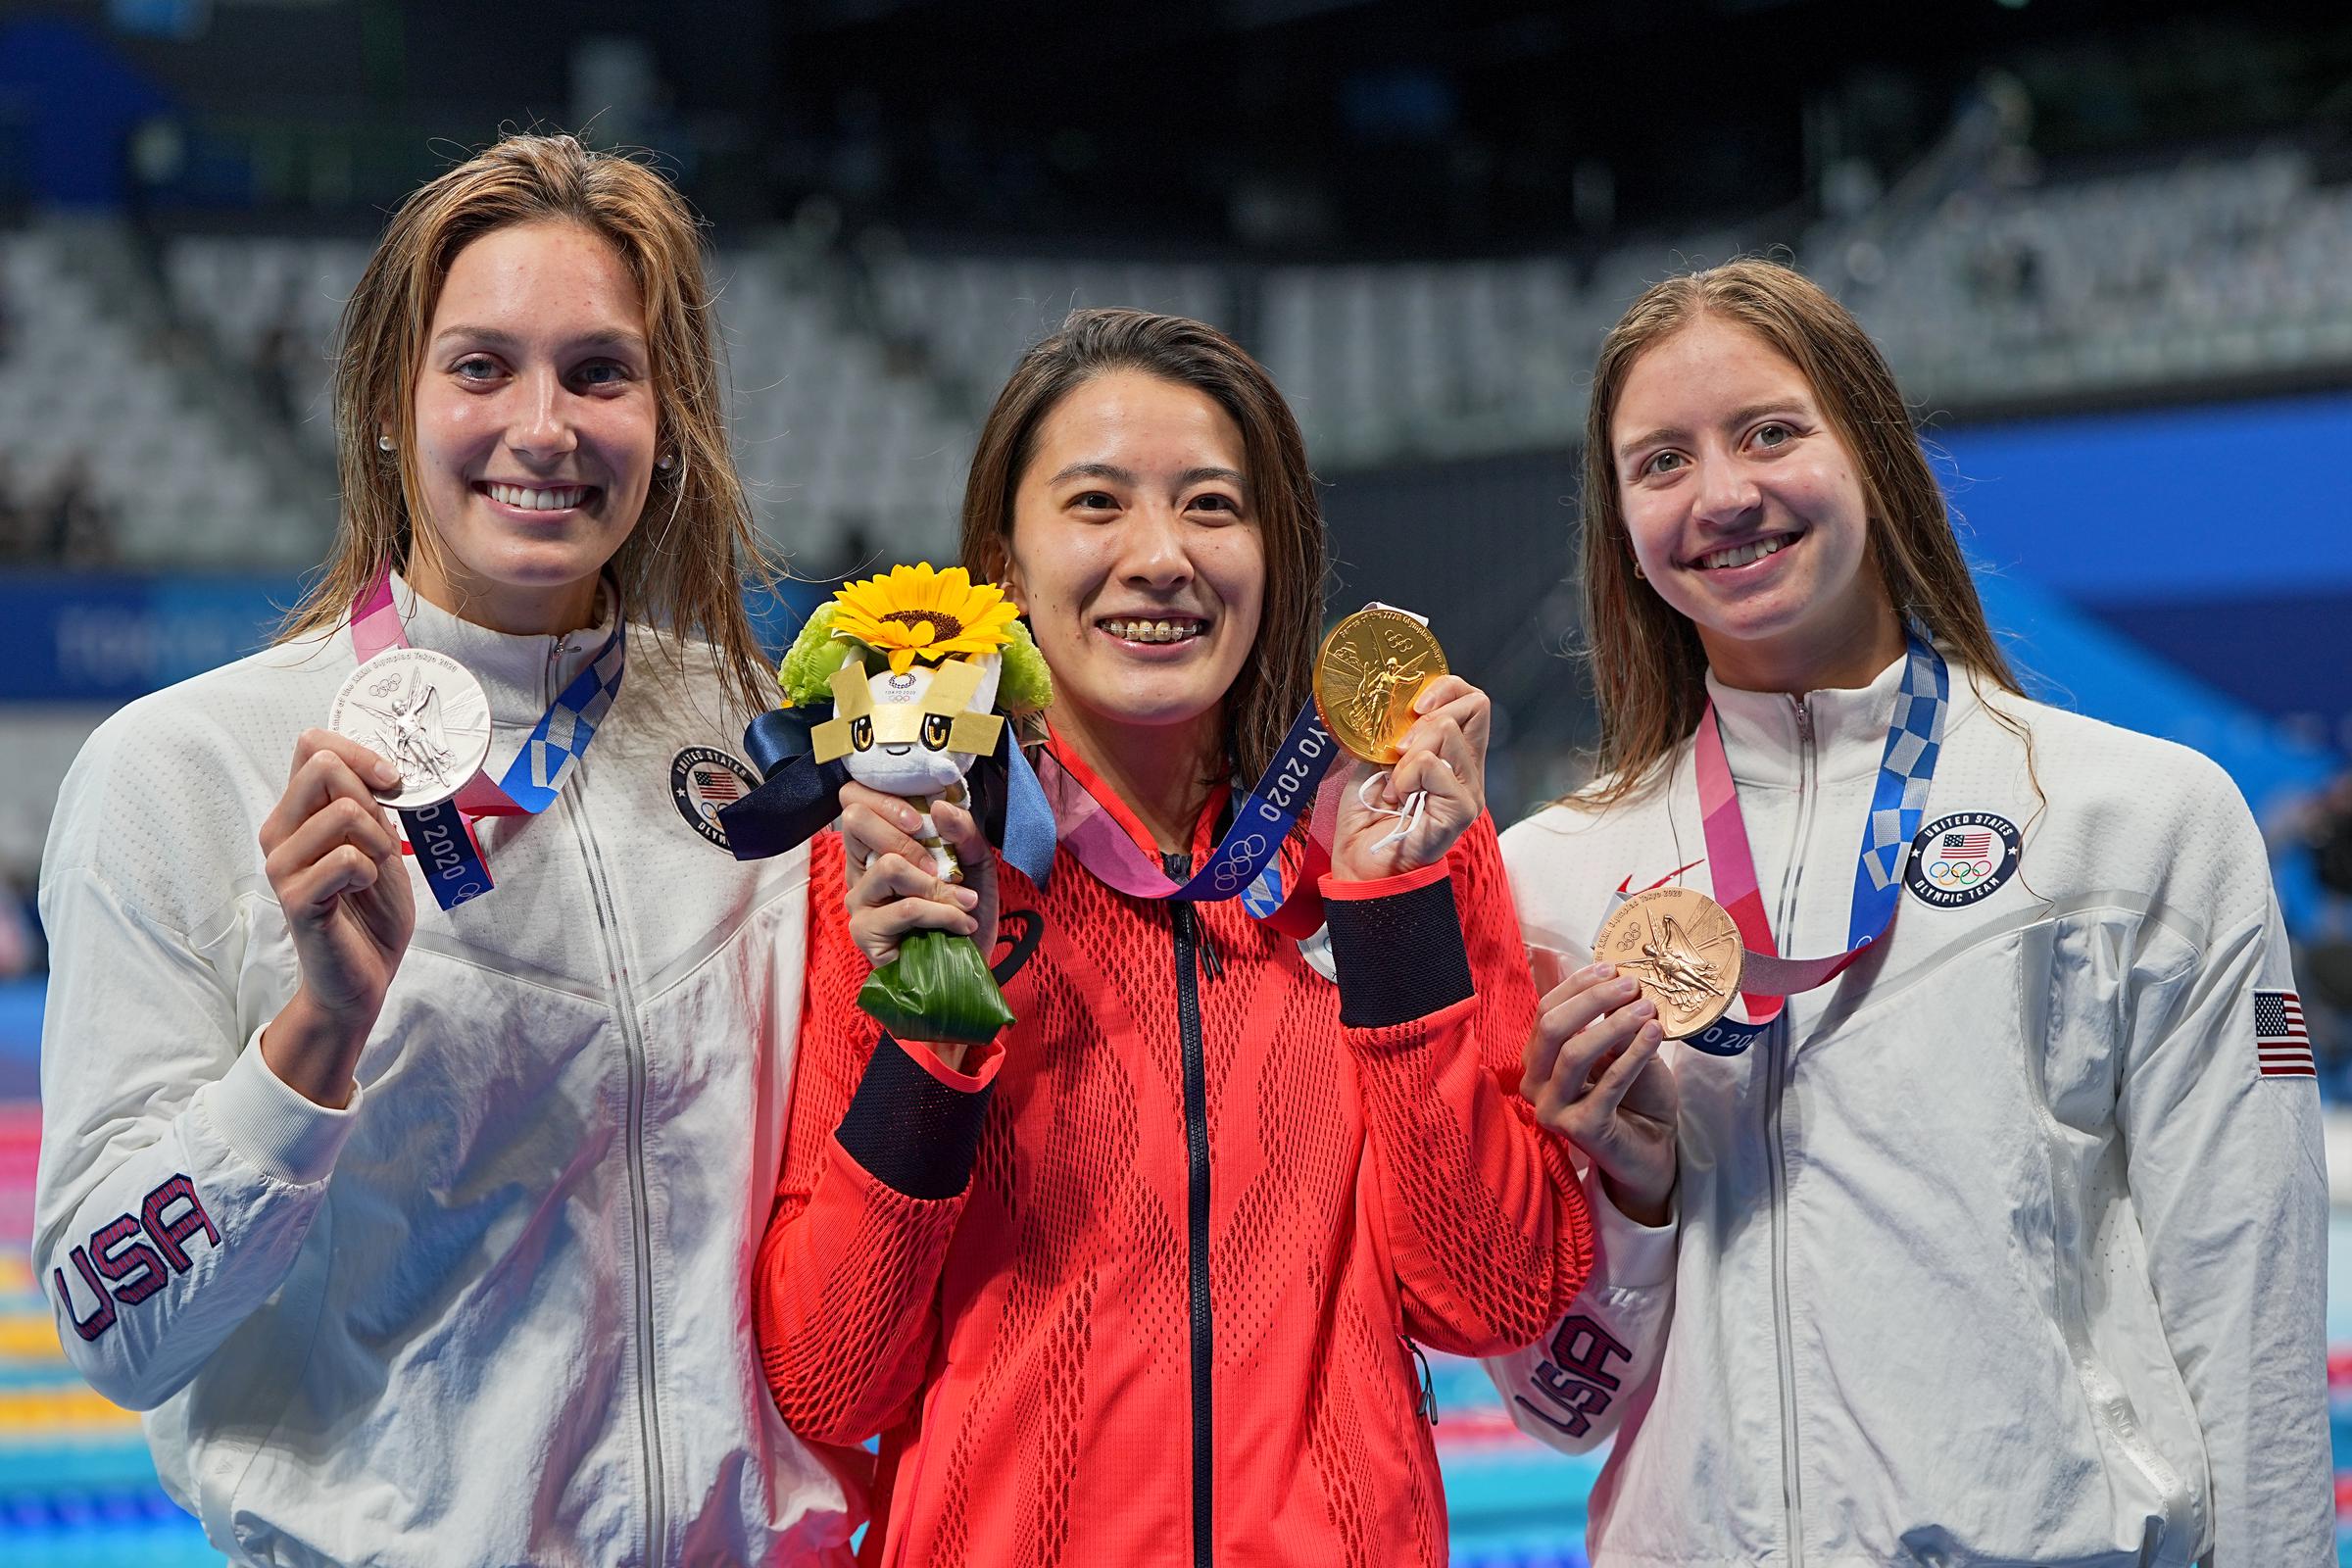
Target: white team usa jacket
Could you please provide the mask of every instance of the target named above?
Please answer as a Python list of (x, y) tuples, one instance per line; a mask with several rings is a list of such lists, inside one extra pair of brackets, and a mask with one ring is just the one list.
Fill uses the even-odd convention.
[[(253, 1044), (298, 981), (285, 922), (263, 873), (257, 831), (284, 788), (298, 732), (320, 723), (353, 662), (349, 632), (263, 653), (129, 706), (99, 728), (66, 780), (46, 850), (41, 904), (54, 951), (43, 1057), (35, 1266), (71, 1359), (102, 1394), (141, 1411), (164, 1485), (231, 1557), (250, 1563), (418, 1565), (846, 1562), (851, 1505), (840, 1481), (783, 1427), (767, 1395), (747, 1319), (747, 1270), (771, 1205), (802, 991), (806, 858), (740, 864), (672, 805), (682, 748), (730, 749), (727, 704), (701, 649), (681, 667), (656, 632), (633, 625), (624, 687), (552, 808), (480, 828), (496, 890), (445, 913), (413, 866), (418, 925), (363, 1056), (351, 1105), (323, 1110), (280, 1084)], [(412, 641), (459, 658), (490, 694), (494, 775), (606, 636), (507, 637), (445, 615), (398, 587)]]
[[(2221, 1568), (2316, 1568), (2334, 1559), (2324, 1336), (2327, 1196), (2318, 1102), (2261, 837), (2229, 778), (2188, 750), (1995, 692), (1988, 708), (1957, 665), (1945, 740), (1890, 936), (1828, 987), (1789, 999), (1784, 1022), (1736, 1058), (1667, 1045), (1682, 1102), (1676, 1223), (1644, 1231), (1592, 1192), (1602, 1254), (1586, 1292), (1548, 1340), (1490, 1367), (1520, 1427), (1563, 1450), (1615, 1441), (1591, 1507), (1594, 1568), (2216, 1564)], [(1793, 698), (1713, 689), (1764, 898), (1783, 954), (1810, 957), (1844, 948), (1856, 858), (1902, 663), (1867, 688)], [(1712, 892), (1689, 746), (1659, 789), (1601, 813), (1554, 806), (1504, 835), (1503, 850), (1530, 942), (1582, 962), (1614, 896), (1668, 877)]]

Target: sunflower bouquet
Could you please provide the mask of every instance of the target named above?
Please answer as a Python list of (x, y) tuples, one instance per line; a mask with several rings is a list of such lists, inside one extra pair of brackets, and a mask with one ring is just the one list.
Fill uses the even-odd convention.
[[(1041, 710), (1052, 700), (1051, 675), (1015, 608), (995, 585), (973, 583), (960, 566), (937, 572), (926, 563), (845, 585), (806, 624), (779, 667), (778, 678), (789, 707), (833, 710), (809, 731), (814, 762), (840, 761), (857, 781), (907, 800), (926, 819), (919, 837), (943, 880), (961, 881), (961, 866), (928, 818), (934, 802), (967, 805), (965, 775), (976, 760), (997, 751), (1006, 717)], [(985, 958), (970, 937), (920, 930), (903, 940), (898, 957), (874, 970), (859, 993), (859, 1006), (904, 1039), (983, 1043), (1013, 1019)]]

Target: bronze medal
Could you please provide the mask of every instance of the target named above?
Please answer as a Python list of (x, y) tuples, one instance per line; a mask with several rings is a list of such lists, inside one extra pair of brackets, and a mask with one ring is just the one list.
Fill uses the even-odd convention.
[(1323, 723), (1340, 745), (1362, 760), (1385, 766), (1395, 763), (1401, 755), (1401, 742), (1414, 721), (1412, 704), (1427, 682), (1448, 671), (1441, 645), (1421, 621), (1404, 612), (1376, 604), (1342, 619), (1325, 638), (1316, 658), (1312, 693)]
[(1744, 955), (1739, 931), (1728, 911), (1707, 896), (1688, 887), (1668, 885), (1628, 898), (1604, 922), (1594, 944), (1594, 956), (1640, 983), (1642, 994), (1654, 1004), (1665, 1038), (1680, 1040), (1702, 1032), (1724, 1015), (1740, 989)]

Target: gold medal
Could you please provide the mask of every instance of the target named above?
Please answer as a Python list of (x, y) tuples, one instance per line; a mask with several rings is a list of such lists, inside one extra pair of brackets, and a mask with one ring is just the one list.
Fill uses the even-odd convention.
[(1710, 898), (1685, 886), (1655, 888), (1628, 899), (1604, 921), (1594, 945), (1594, 956), (1640, 984), (1643, 995), (1655, 1004), (1665, 1038), (1681, 1040), (1702, 1032), (1722, 1017), (1739, 991), (1744, 956), (1740, 936), (1730, 914)]
[(1342, 619), (1325, 638), (1317, 655), (1312, 691), (1321, 720), (1340, 745), (1362, 760), (1386, 766), (1399, 760), (1402, 740), (1415, 719), (1411, 705), (1427, 682), (1448, 671), (1442, 648), (1423, 622), (1403, 612), (1376, 604)]

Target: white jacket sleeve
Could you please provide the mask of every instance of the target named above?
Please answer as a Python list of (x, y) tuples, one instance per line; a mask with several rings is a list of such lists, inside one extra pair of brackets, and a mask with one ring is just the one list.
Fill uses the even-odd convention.
[(42, 1123), (32, 1260), (70, 1361), (104, 1396), (130, 1408), (153, 1408), (178, 1391), (227, 1336), (283, 1283), (324, 1197), (327, 1175), (360, 1111), (360, 1097), (338, 1111), (312, 1104), (273, 1077), (258, 1052), (259, 1029), (282, 1000), (271, 978), (241, 973), (245, 918), (265, 895), (237, 887), (223, 858), (245, 846), (187, 845), (188, 874), (202, 882), (220, 860), (212, 912), (193, 931), (131, 906), (104, 877), (108, 781), (97, 741), (74, 769), (50, 839), (40, 903), (53, 953), (40, 1071)]
[(1569, 1310), (1542, 1341), (1515, 1353), (1487, 1359), (1486, 1367), (1520, 1430), (1564, 1452), (1586, 1452), (1614, 1435), (1631, 1404), (1646, 1399), (1672, 1317), (1679, 1222), (1672, 1212), (1663, 1227), (1644, 1227), (1623, 1215), (1606, 1196), (1596, 1170), (1586, 1168), (1581, 1175), (1596, 1232), (1592, 1272)]
[[(2326, 1371), (2328, 1185), (2315, 1079), (2266, 1071), (2259, 1040), (2275, 1041), (2270, 1066), (2293, 1065), (2286, 999), (2294, 993), (2286, 940), (2254, 821), (2230, 790), (2235, 829), (2181, 843), (2164, 902), (2187, 920), (2151, 915), (2131, 980), (2118, 1105), (2131, 1197), (2146, 1245), (2150, 1274), (2166, 1337), (2198, 1415), (2210, 1472), (2214, 1568), (2333, 1562), (2335, 1534)], [(2205, 925), (2199, 942), (2180, 934), (2188, 920)]]

